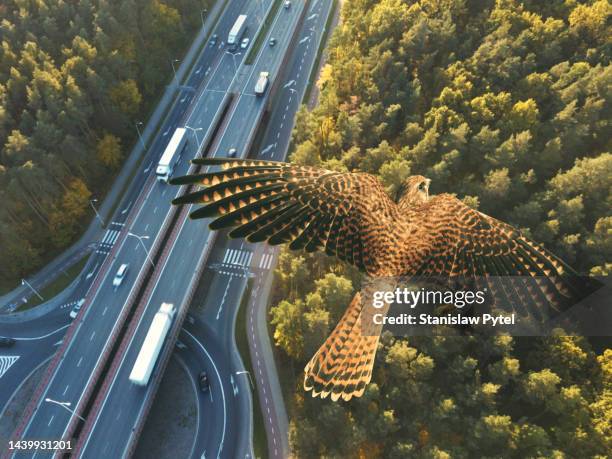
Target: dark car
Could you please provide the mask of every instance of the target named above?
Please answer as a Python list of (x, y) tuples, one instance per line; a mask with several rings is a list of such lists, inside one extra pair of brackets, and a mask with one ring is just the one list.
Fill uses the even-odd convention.
[(16, 341), (15, 339), (6, 337), (0, 337), (0, 347), (10, 347), (14, 345)]
[(210, 386), (208, 377), (206, 371), (201, 371), (198, 377), (198, 378), (200, 390), (204, 392), (208, 391)]

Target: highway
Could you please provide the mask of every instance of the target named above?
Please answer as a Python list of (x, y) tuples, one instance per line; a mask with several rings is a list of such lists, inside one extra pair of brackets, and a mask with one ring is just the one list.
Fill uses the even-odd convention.
[[(146, 311), (130, 342), (107, 394), (101, 402), (100, 413), (95, 421), (88, 420), (84, 431), (91, 431), (81, 451), (82, 457), (98, 457), (100, 451), (113, 457), (123, 457), (136, 441), (132, 432), (138, 431), (138, 424), (143, 421), (143, 409), (150, 391), (129, 384), (128, 377), (154, 313), (162, 302), (169, 302), (186, 307), (185, 300), (192, 274), (200, 256), (211, 240), (212, 234), (204, 221), (191, 221), (186, 219), (181, 222), (176, 241), (160, 274), (158, 283), (154, 285), (146, 307)], [(264, 98), (256, 97), (252, 91), (260, 71), (274, 70), (279, 67), (288, 41), (304, 5), (296, 5), (289, 10), (279, 9), (268, 36), (252, 66), (244, 67), (238, 73), (239, 94), (232, 106), (211, 150), (212, 156), (225, 156), (230, 148), (237, 148), (240, 156), (244, 156), (263, 112)], [(234, 385), (246, 393), (250, 390), (243, 377), (235, 382), (232, 376), (210, 386), (220, 403), (214, 404), (219, 414), (214, 416), (223, 427), (217, 442), (206, 446), (207, 455), (214, 457), (252, 457), (250, 433), (250, 420), (248, 413), (251, 408), (242, 397), (234, 397)], [(221, 308), (214, 313), (217, 322), (214, 327), (222, 344), (233, 338), (233, 311)], [(223, 300), (237, 300), (226, 296), (234, 296), (239, 300), (243, 288), (216, 289), (216, 278), (212, 278), (211, 291), (217, 295), (212, 304), (223, 304)], [(277, 37), (278, 47), (267, 47), (268, 37)], [(196, 119), (196, 129), (200, 127), (195, 112), (191, 117)], [(117, 420), (117, 413), (120, 408), (123, 414)]]
[[(261, 244), (251, 244), (226, 239), (225, 232), (217, 238), (216, 251), (226, 254), (222, 257), (210, 255), (208, 268), (217, 272), (212, 282), (220, 282), (214, 289), (222, 292), (240, 289), (240, 295), (233, 294), (218, 303), (212, 294), (212, 300), (207, 299), (210, 308), (207, 323), (213, 323), (214, 313), (218, 307), (238, 311), (245, 283), (241, 277), (246, 269), (253, 275), (254, 281), (248, 304), (246, 330), (236, 330), (236, 333), (246, 333), (248, 338), (252, 365), (267, 436), (269, 457), (281, 459), (289, 456), (288, 431), (288, 421), (280, 387), (277, 377), (267, 325), (268, 317), (267, 311), (269, 290), (278, 249)], [(262, 159), (285, 160), (290, 142), (296, 112), (304, 96), (315, 59), (324, 34), (325, 25), (333, 5), (331, 0), (311, 2), (298, 37), (286, 72), (282, 81), (262, 139), (257, 157)]]
[[(127, 226), (132, 233), (150, 238), (144, 242), (150, 249), (170, 211), (170, 202), (177, 189), (155, 181), (152, 164), (156, 163), (172, 131), (184, 118), (184, 112), (193, 93), (189, 92), (186, 97), (180, 96), (177, 113), (168, 119), (152, 148), (158, 149), (142, 167), (144, 182), (140, 187), (141, 193), (134, 201), (118, 207), (119, 216), (123, 212), (128, 215), (123, 222), (116, 222), (121, 229), (118, 235), (109, 235), (103, 248), (107, 253), (99, 252), (105, 259), (101, 262), (98, 274), (89, 290), (91, 295), (76, 321), (75, 327), (61, 352), (61, 359), (48, 381), (20, 438), (63, 438), (73, 417), (70, 412), (53, 403), (45, 402), (46, 399), (70, 403), (79, 412), (84, 406), (84, 392), (94, 375), (94, 370), (102, 364), (101, 359), (114, 337), (112, 332), (120, 326), (125, 304), (129, 294), (135, 291), (135, 281), (146, 267), (147, 256), (138, 238), (128, 236)], [(227, 76), (234, 70), (232, 57), (225, 54), (225, 49), (219, 46), (206, 49), (201, 60), (202, 66), (211, 63), (201, 77), (206, 85), (215, 80), (215, 88), (224, 83), (229, 86), (231, 79)], [(187, 120), (187, 125), (196, 113), (201, 116), (203, 124), (212, 124), (213, 116), (217, 113), (222, 95), (216, 91), (200, 91), (194, 104), (199, 110), (192, 110)], [(215, 31), (220, 37), (226, 35), (245, 2), (240, 0), (233, 0), (218, 24)], [(127, 279), (121, 287), (115, 291), (111, 284), (113, 276), (122, 263), (130, 263), (130, 269)], [(183, 174), (188, 170), (187, 158), (195, 156), (195, 143), (191, 142), (182, 162), (177, 167), (174, 173)], [(34, 453), (32, 457), (42, 457), (43, 453)], [(192, 76), (199, 70), (195, 65)]]
[[(206, 47), (198, 64), (193, 67), (189, 82), (198, 87), (197, 91), (185, 90), (152, 145), (152, 149), (124, 200), (90, 264), (94, 267), (79, 283), (76, 295), (61, 314), (59, 310), (50, 314), (57, 323), (45, 323), (54, 333), (45, 339), (64, 333), (69, 306), (80, 298), (91, 295), (63, 352), (61, 361), (52, 375), (21, 438), (60, 438), (67, 430), (69, 421), (77, 421), (69, 412), (54, 404), (44, 402), (45, 397), (68, 402), (77, 407), (114, 329), (122, 318), (120, 314), (131, 292), (136, 290), (137, 273), (147, 269), (147, 257), (140, 241), (127, 235), (127, 230), (150, 238), (143, 242), (150, 248), (169, 214), (169, 203), (176, 189), (152, 180), (152, 169), (174, 129), (183, 124), (192, 128), (192, 139), (174, 176), (186, 174), (188, 166), (186, 158), (194, 157), (220, 109), (228, 89), (238, 89), (238, 94), (215, 142), (212, 154), (224, 156), (230, 148), (237, 148), (241, 156), (246, 155), (267, 99), (254, 96), (253, 89), (260, 71), (270, 71), (274, 78), (281, 64), (282, 56), (302, 5), (287, 10), (281, 8), (253, 66), (240, 66), (243, 54), (232, 56), (226, 53), (223, 43)], [(251, 417), (246, 413), (251, 409), (250, 388), (238, 355), (232, 355), (235, 315), (245, 287), (248, 268), (257, 273), (272, 268), (272, 257), (263, 252), (254, 257), (252, 247), (235, 242), (229, 246), (217, 244), (207, 266), (226, 266), (218, 272), (210, 271), (210, 289), (201, 319), (190, 316), (180, 339), (196, 353), (208, 356), (203, 362), (211, 380), (211, 397), (205, 422), (201, 419), (192, 456), (247, 457), (251, 454)], [(183, 305), (191, 275), (200, 255), (211, 241), (206, 222), (179, 221), (177, 243), (171, 247), (161, 266), (156, 267), (155, 284), (146, 291), (144, 311), (133, 334), (128, 337), (113, 378), (100, 402), (100, 411), (95, 419), (87, 419), (85, 431), (91, 432), (82, 444), (84, 457), (122, 457), (131, 453), (136, 439), (132, 433), (143, 421), (143, 410), (155, 392), (129, 384), (127, 378), (153, 315), (163, 300)], [(308, 20), (302, 28), (292, 56), (290, 69), (283, 82), (264, 137), (264, 145), (274, 145), (263, 150), (261, 155), (281, 160), (289, 144), (294, 115), (304, 90), (317, 47), (311, 41), (318, 43), (331, 1), (312, 1)], [(252, 9), (260, 6), (244, 1), (231, 1), (215, 30), (221, 42), (238, 14), (247, 12), (251, 21), (257, 16)], [(124, 262), (130, 262), (130, 272), (124, 284), (115, 292), (110, 283), (118, 266)], [(274, 36), (277, 40), (276, 48), (267, 46), (268, 38)], [(256, 25), (250, 23), (247, 35), (251, 36)], [(45, 359), (54, 352), (47, 347)], [(245, 266), (235, 266), (238, 260)]]

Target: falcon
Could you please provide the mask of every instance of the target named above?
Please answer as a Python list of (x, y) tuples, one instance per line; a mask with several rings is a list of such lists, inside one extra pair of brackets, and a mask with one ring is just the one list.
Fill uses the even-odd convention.
[[(557, 309), (577, 290), (576, 273), (562, 261), (513, 227), (471, 208), (451, 194), (428, 195), (430, 180), (421, 176), (411, 176), (401, 186), (392, 198), (374, 175), (358, 172), (347, 173), (275, 161), (220, 158), (200, 158), (192, 160), (193, 165), (214, 166), (205, 172), (172, 179), (172, 185), (200, 185), (172, 202), (176, 205), (204, 204), (190, 213), (190, 218), (214, 218), (208, 226), (213, 230), (232, 228), (229, 236), (273, 245), (288, 244), (290, 249), (311, 252), (320, 250), (356, 267), (370, 278), (408, 278), (418, 276), (474, 276), (527, 276), (540, 279), (534, 288), (518, 290), (512, 301), (518, 308), (527, 305)], [(370, 380), (382, 325), (373, 324), (361, 293), (357, 293), (333, 331), (305, 367), (304, 389), (316, 396), (347, 400), (361, 396)]]

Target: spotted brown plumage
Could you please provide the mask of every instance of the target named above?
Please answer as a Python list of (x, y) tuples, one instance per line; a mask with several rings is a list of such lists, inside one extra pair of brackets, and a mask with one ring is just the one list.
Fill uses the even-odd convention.
[[(212, 218), (210, 229), (232, 228), (230, 237), (246, 238), (250, 242), (266, 242), (273, 245), (288, 244), (290, 249), (312, 252), (319, 249), (356, 267), (373, 279), (419, 276), (442, 276), (478, 278), (488, 282), (496, 297), (514, 301), (518, 313), (545, 307), (557, 309), (577, 286), (573, 284), (575, 273), (560, 260), (540, 246), (526, 238), (519, 230), (469, 207), (450, 194), (428, 196), (429, 179), (419, 176), (409, 177), (392, 200), (377, 178), (365, 173), (344, 173), (318, 168), (264, 160), (218, 159), (195, 159), (193, 163), (205, 166), (220, 166), (221, 169), (174, 179), (172, 184), (199, 184), (202, 188), (173, 200), (174, 204), (204, 204), (190, 214), (192, 218)], [(306, 366), (304, 387), (316, 396), (348, 399), (362, 394), (370, 379), (381, 327), (373, 324), (370, 308), (366, 307), (359, 292), (332, 333)], [(536, 279), (535, 287), (516, 283), (500, 286), (488, 281), (489, 276), (529, 276)]]

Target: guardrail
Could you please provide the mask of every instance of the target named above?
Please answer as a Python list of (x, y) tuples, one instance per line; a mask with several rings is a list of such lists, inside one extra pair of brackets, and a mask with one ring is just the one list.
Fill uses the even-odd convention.
[[(46, 370), (41, 381), (38, 385), (34, 394), (24, 411), (20, 423), (11, 436), (11, 438), (17, 439), (21, 438), (28, 424), (30, 419), (34, 414), (41, 402), (43, 394), (51, 378), (55, 372), (74, 336), (80, 327), (83, 318), (86, 314), (101, 283), (107, 274), (110, 267), (115, 257), (117, 251), (123, 241), (127, 236), (129, 224), (131, 224), (144, 200), (148, 190), (153, 184), (155, 179), (152, 177), (147, 183), (145, 190), (139, 197), (137, 201), (131, 210), (126, 220), (126, 224), (120, 234), (117, 241), (104, 261), (98, 272), (86, 297), (80, 313), (68, 329), (64, 337), (61, 345)], [(6, 458), (10, 457), (10, 453), (1, 457)], [(78, 412), (79, 407), (75, 407), (75, 412)]]
[[(177, 217), (179, 208), (173, 206), (165, 219), (163, 227), (158, 234), (163, 236), (156, 239), (154, 257), (156, 264), (149, 276), (145, 275), (139, 281), (138, 288), (133, 290), (135, 292), (130, 304), (136, 304), (131, 309), (132, 315), (124, 317), (130, 321), (123, 320), (123, 333), (112, 338), (115, 344), (110, 365), (105, 372), (103, 382), (92, 383), (88, 388), (89, 396), (97, 386), (96, 397), (90, 405), (89, 409), (84, 413), (87, 420), (78, 436), (79, 440), (72, 454), (79, 454), (86, 440), (90, 434), (103, 402), (109, 392), (112, 381), (117, 372), (145, 310), (153, 290), (153, 286), (162, 274), (165, 262), (169, 256), (183, 221), (187, 218), (187, 208), (182, 208)], [(211, 125), (213, 129), (208, 131), (202, 143), (202, 149), (198, 153), (206, 151), (208, 145), (214, 139), (214, 135), (233, 101), (233, 95), (228, 93), (222, 103), (222, 109), (218, 111)], [(70, 434), (74, 432), (81, 421), (77, 420), (71, 423), (69, 430)], [(182, 323), (180, 310), (177, 319), (173, 323), (173, 328)], [(199, 166), (191, 165), (187, 173), (196, 173)], [(146, 288), (142, 283), (147, 279)], [(119, 346), (115, 343), (120, 340)]]

